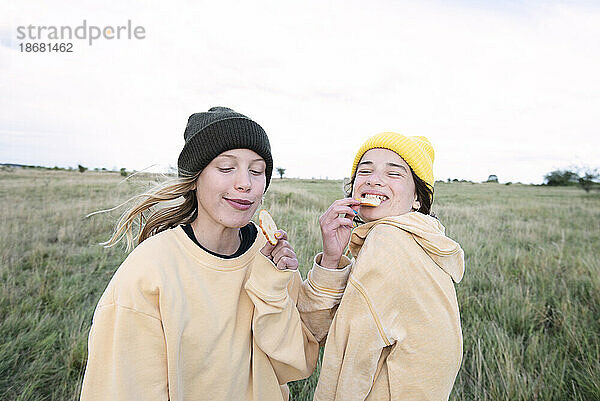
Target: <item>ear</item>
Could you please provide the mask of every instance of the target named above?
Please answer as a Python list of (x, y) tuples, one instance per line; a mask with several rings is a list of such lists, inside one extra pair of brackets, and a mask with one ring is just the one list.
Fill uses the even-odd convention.
[(417, 198), (416, 194), (413, 202), (412, 207), (415, 211), (418, 211), (420, 209), (421, 205)]

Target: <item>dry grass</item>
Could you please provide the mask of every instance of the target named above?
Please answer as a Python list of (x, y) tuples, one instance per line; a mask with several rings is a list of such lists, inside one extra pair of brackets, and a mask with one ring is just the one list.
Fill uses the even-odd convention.
[[(600, 197), (574, 188), (555, 188), (497, 184), (441, 183), (436, 185), (436, 202), (434, 206), (449, 235), (461, 243), (466, 252), (467, 270), (464, 280), (457, 287), (464, 332), (464, 361), (451, 400), (600, 400), (600, 247)], [(126, 255), (119, 248), (103, 249), (95, 244), (108, 238), (116, 213), (84, 219), (87, 213), (116, 205), (146, 186), (154, 178), (142, 177), (121, 183), (122, 177), (117, 173), (74, 172), (4, 169), (0, 174), (0, 211), (3, 223), (0, 232), (0, 397), (9, 400), (77, 400), (86, 357), (87, 334), (95, 304), (110, 278)], [(280, 227), (286, 230), (299, 258), (304, 275), (321, 246), (318, 217), (334, 199), (342, 197), (342, 183), (338, 181), (284, 180), (274, 179), (265, 199), (265, 205), (272, 213)], [(319, 371), (312, 378), (292, 384), (293, 400), (311, 400)]]

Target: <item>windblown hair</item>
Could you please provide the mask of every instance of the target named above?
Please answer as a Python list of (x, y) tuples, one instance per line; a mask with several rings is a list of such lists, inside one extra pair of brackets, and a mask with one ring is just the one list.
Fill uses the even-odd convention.
[(197, 217), (197, 204), (195, 184), (200, 172), (184, 177), (170, 179), (158, 184), (149, 190), (133, 197), (114, 208), (92, 213), (88, 216), (98, 213), (107, 212), (128, 204), (131, 205), (121, 216), (116, 224), (112, 235), (107, 241), (100, 244), (106, 247), (114, 246), (125, 238), (127, 252), (131, 251), (134, 247), (153, 235), (182, 224), (192, 223)]

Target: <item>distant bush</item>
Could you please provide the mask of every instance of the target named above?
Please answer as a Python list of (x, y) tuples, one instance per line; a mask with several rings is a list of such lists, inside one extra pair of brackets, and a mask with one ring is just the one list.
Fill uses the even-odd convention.
[(87, 171), (87, 168), (81, 165), (78, 165), (78, 169), (80, 173), (85, 173), (83, 172)]
[(579, 177), (577, 173), (569, 170), (555, 170), (545, 175), (544, 177), (546, 185), (553, 186), (562, 186), (577, 185)]
[(588, 193), (591, 189), (600, 189), (600, 175), (597, 169), (588, 169), (583, 171), (581, 176), (578, 178), (578, 182), (581, 187)]
[(578, 185), (587, 192), (593, 189), (600, 190), (600, 175), (599, 170), (588, 167), (574, 167), (573, 169), (555, 170), (545, 175), (545, 185), (554, 186), (573, 186)]
[(121, 168), (120, 171), (120, 175), (126, 177), (127, 177), (128, 174), (125, 168)]
[(492, 174), (493, 175), (489, 175), (487, 181), (485, 182), (491, 182), (498, 183), (498, 177), (496, 175)]
[(473, 184), (473, 182), (469, 180), (461, 179), (460, 180), (456, 178), (452, 179), (451, 178), (447, 178), (447, 182), (449, 183), (454, 182), (466, 183), (470, 183)]

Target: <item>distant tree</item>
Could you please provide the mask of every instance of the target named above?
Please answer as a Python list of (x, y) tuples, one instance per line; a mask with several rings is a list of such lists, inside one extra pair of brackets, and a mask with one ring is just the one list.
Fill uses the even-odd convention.
[(567, 170), (555, 170), (545, 175), (544, 179), (546, 184), (550, 186), (564, 186), (575, 185), (579, 182), (579, 177), (577, 173), (573, 171)]
[(498, 177), (495, 175), (493, 174), (488, 176), (487, 182), (491, 182), (498, 183)]
[(581, 175), (578, 180), (579, 185), (587, 192), (594, 188), (598, 189), (600, 186), (600, 175), (598, 169), (582, 168)]
[(120, 175), (124, 177), (127, 177), (128, 174), (125, 168), (121, 168), (120, 171)]
[(78, 168), (80, 173), (84, 173), (86, 170), (87, 172), (87, 168), (81, 165), (78, 165)]
[(276, 169), (278, 173), (279, 174), (281, 179), (282, 179), (284, 174), (286, 170), (285, 168), (277, 167)]

